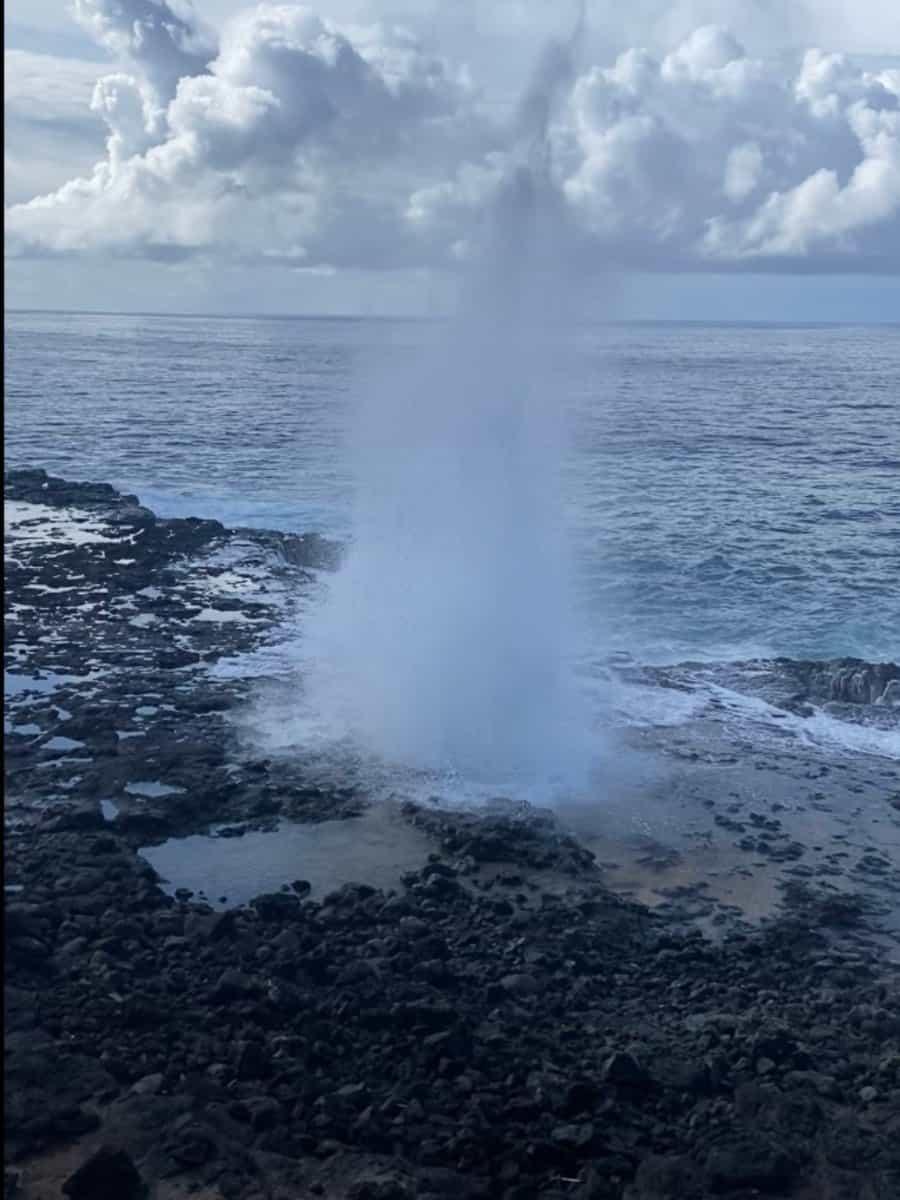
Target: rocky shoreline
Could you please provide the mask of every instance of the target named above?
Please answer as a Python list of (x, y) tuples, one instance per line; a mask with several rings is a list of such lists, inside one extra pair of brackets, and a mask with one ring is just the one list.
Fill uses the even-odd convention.
[[(314, 898), (303, 880), (237, 908), (218, 909), (191, 894), (170, 895), (139, 849), (222, 822), (240, 831), (277, 822), (357, 819), (367, 804), (357, 785), (315, 787), (298, 763), (235, 753), (232, 715), (247, 699), (247, 683), (207, 668), (261, 647), (337, 549), (321, 539), (226, 529), (215, 521), (164, 521), (106, 485), (69, 483), (32, 470), (8, 473), (6, 572), (6, 1197), (127, 1200), (131, 1197), (272, 1200), (311, 1196), (379, 1200), (445, 1196), (601, 1200), (747, 1200), (754, 1195), (885, 1200), (900, 1194), (900, 976), (876, 951), (834, 937), (866, 920), (861, 906), (798, 880), (776, 922), (727, 933), (716, 942), (610, 892), (593, 856), (545, 815), (500, 808), (477, 817), (407, 803), (399, 814), (428, 841), (421, 864), (389, 892), (354, 883)], [(850, 670), (837, 700), (873, 691)], [(802, 676), (807, 694), (830, 687), (811, 666)], [(880, 696), (896, 676), (880, 672)]]

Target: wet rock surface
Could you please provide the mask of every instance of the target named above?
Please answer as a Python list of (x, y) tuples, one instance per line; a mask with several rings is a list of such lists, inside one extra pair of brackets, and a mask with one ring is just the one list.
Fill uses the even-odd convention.
[[(7, 551), (8, 749), (5, 926), (7, 1195), (202, 1197), (227, 1200), (311, 1196), (382, 1200), (431, 1196), (667, 1200), (771, 1196), (863, 1198), (900, 1196), (900, 996), (897, 971), (873, 949), (835, 936), (866, 921), (865, 905), (823, 893), (816, 880), (798, 879), (777, 922), (710, 940), (674, 918), (612, 895), (592, 854), (548, 815), (500, 804), (480, 817), (414, 804), (400, 809), (432, 847), (393, 891), (350, 883), (314, 900), (303, 882), (220, 912), (193, 896), (168, 896), (138, 847), (217, 822), (250, 828), (286, 815), (315, 820), (358, 813), (366, 800), (352, 789), (320, 791), (288, 763), (235, 756), (229, 714), (246, 699), (243, 681), (212, 677), (204, 665), (263, 645), (294, 595), (333, 552), (315, 540), (295, 539), (284, 554), (269, 536), (229, 531), (212, 523), (160, 523), (111, 490), (20, 471), (7, 479), (7, 498), (51, 511), (19, 510)], [(197, 620), (209, 608), (244, 619)]]
[(141, 839), (194, 828), (204, 819), (334, 815), (353, 803), (349, 789), (326, 797), (295, 779), (286, 765), (276, 781), (266, 760), (230, 763), (226, 752), (235, 739), (226, 717), (246, 696), (245, 680), (210, 677), (208, 666), (261, 647), (318, 569), (334, 563), (337, 547), (317, 537), (226, 529), (215, 521), (161, 520), (106, 485), (69, 483), (35, 471), (16, 471), (6, 475), (7, 531), (5, 566), (5, 746), (10, 800), (6, 815), (32, 821), (35, 813), (84, 828), (105, 824), (101, 801), (115, 808), (113, 825)]

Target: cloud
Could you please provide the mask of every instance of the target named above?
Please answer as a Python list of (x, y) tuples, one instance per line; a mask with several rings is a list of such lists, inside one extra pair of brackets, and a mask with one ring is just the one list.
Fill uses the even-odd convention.
[(851, 132), (859, 151), (849, 172), (825, 164), (792, 184), (771, 190), (751, 212), (739, 218), (715, 217), (710, 220), (703, 247), (714, 257), (753, 259), (772, 257), (805, 257), (816, 250), (829, 248), (849, 256), (880, 257), (895, 269), (900, 267), (900, 70), (888, 70), (876, 75), (859, 75), (839, 56), (825, 56), (813, 51), (806, 56), (794, 89), (798, 104), (805, 105), (812, 120), (826, 129), (834, 125)]
[[(106, 155), (90, 172), (7, 210), (8, 251), (23, 255), (89, 253), (176, 261), (194, 255), (213, 260), (277, 263), (306, 270), (327, 267), (394, 268), (452, 264), (467, 255), (487, 201), (520, 153), (521, 115), (493, 113), (467, 73), (429, 50), (407, 29), (387, 24), (334, 23), (299, 5), (264, 4), (238, 13), (215, 38), (199, 27), (188, 8), (161, 0), (76, 0), (81, 22), (121, 60), (123, 69), (99, 79), (90, 104), (107, 129)], [(900, 270), (900, 69), (864, 69), (842, 55), (813, 50), (797, 55), (749, 53), (733, 31), (704, 24), (672, 43), (665, 54), (630, 48), (603, 65), (582, 65), (545, 115), (549, 170), (559, 201), (581, 242), (581, 262), (628, 268), (720, 270)], [(666, 10), (679, 28), (700, 4)]]
[(92, 102), (109, 127), (108, 155), (91, 173), (9, 212), (8, 230), (24, 246), (65, 252), (96, 249), (154, 257), (208, 251), (234, 257), (258, 255), (292, 262), (400, 265), (419, 254), (414, 230), (404, 218), (410, 172), (442, 173), (448, 162), (482, 151), (486, 128), (474, 109), (467, 80), (420, 51), (414, 38), (402, 31), (362, 27), (347, 34), (300, 6), (262, 5), (238, 17), (224, 29), (219, 53), (207, 71), (182, 77), (164, 111), (155, 107), (156, 58), (150, 78), (120, 73), (100, 80)]
[(118, 58), (129, 61), (164, 101), (172, 96), (180, 78), (203, 72), (216, 53), (216, 39), (213, 32), (200, 23), (189, 0), (73, 0), (73, 10), (76, 20), (93, 39)]
[(576, 81), (566, 121), (558, 127), (560, 184), (599, 248), (624, 261), (700, 267), (782, 266), (842, 264), (849, 268), (879, 258), (881, 268), (900, 269), (900, 190), (898, 186), (900, 75), (895, 69), (868, 74), (841, 57), (810, 51), (790, 73), (781, 64), (750, 57), (729, 33), (715, 27), (702, 27), (660, 60), (640, 50), (626, 52), (609, 68), (593, 68)]

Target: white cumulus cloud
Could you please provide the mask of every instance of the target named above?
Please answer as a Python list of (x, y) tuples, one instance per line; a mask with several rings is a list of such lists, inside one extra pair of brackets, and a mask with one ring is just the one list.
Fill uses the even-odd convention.
[(843, 58), (810, 52), (789, 72), (782, 62), (752, 58), (725, 30), (705, 26), (660, 59), (640, 51), (625, 52), (611, 67), (591, 69), (576, 82), (565, 119), (558, 125), (560, 184), (583, 222), (610, 256), (654, 264), (735, 266), (749, 262), (815, 265), (817, 256), (831, 267), (880, 256), (882, 266), (900, 267), (900, 199), (896, 169), (900, 143), (900, 77), (896, 70), (864, 72)]
[[(216, 36), (198, 25), (189, 7), (174, 0), (75, 0), (80, 22), (120, 61), (121, 69), (98, 80), (90, 106), (107, 128), (106, 154), (92, 169), (7, 209), (8, 250), (17, 254), (88, 253), (166, 259), (202, 255), (210, 259), (277, 262), (305, 268), (414, 266), (452, 263), (467, 254), (487, 201), (516, 154), (521, 125), (485, 106), (467, 71), (428, 50), (408, 28), (382, 23), (337, 23), (297, 4), (263, 4), (239, 12)], [(749, 52), (732, 31), (701, 24), (660, 52), (634, 47), (605, 62), (579, 64), (545, 119), (547, 170), (588, 262), (667, 269), (900, 269), (900, 69), (864, 67), (837, 53)]]

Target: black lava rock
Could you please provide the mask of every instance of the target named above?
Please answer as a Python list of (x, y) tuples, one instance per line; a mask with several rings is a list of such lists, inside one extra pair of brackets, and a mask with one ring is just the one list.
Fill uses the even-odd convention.
[(142, 1200), (146, 1192), (141, 1176), (126, 1150), (103, 1146), (83, 1163), (63, 1184), (63, 1193), (72, 1200)]

